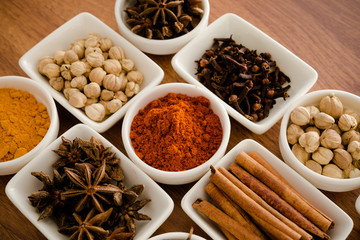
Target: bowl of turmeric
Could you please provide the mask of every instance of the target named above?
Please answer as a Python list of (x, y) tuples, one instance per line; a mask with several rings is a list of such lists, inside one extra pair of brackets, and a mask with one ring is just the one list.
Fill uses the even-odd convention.
[(144, 92), (141, 96), (127, 112), (122, 125), (122, 137), (125, 149), (130, 159), (157, 182), (173, 185), (185, 184), (195, 181), (208, 171), (209, 166), (217, 162), (225, 153), (230, 135), (230, 121), (226, 110), (217, 98), (197, 86), (184, 83), (170, 83), (157, 86)]
[(17, 172), (51, 142), (57, 137), (59, 129), (59, 119), (55, 103), (50, 94), (32, 79), (18, 76), (5, 76), (0, 78), (0, 170), (0, 175), (4, 175), (13, 174)]

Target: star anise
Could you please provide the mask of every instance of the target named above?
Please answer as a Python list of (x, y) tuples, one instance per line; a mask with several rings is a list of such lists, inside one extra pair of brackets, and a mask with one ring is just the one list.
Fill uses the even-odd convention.
[(200, 2), (197, 0), (138, 0), (133, 7), (126, 8), (125, 11), (128, 15), (127, 24), (131, 27), (131, 31), (137, 34), (152, 39), (167, 39), (176, 37), (191, 31), (198, 23), (204, 11), (199, 6)]
[(49, 175), (44, 172), (31, 172), (31, 174), (40, 180), (44, 184), (42, 188), (38, 191), (29, 195), (28, 197), (32, 205), (38, 209), (41, 213), (38, 219), (39, 220), (46, 218), (53, 215), (54, 209), (63, 207), (64, 203), (63, 199), (61, 199), (61, 193), (63, 192), (62, 183), (62, 179), (59, 173), (54, 169), (53, 173), (55, 174), (53, 178)]
[[(117, 239), (130, 240), (134, 238), (135, 234), (135, 228), (134, 219), (143, 220), (150, 220), (149, 216), (137, 212), (150, 200), (136, 201), (144, 189), (143, 185), (135, 185), (130, 188), (126, 188), (121, 169), (119, 163), (120, 159), (116, 158), (116, 154), (112, 152), (110, 147), (106, 148), (100, 140), (94, 137), (87, 141), (77, 138), (73, 142), (63, 137), (59, 149), (54, 151), (62, 158), (53, 165), (53, 177), (43, 172), (33, 172), (31, 173), (43, 183), (43, 187), (38, 191), (28, 196), (30, 202), (40, 213), (39, 220), (51, 216), (58, 226), (60, 232), (70, 234), (70, 239), (96, 239), (113, 240)], [(103, 212), (99, 214), (95, 216), (96, 212)]]
[(85, 153), (88, 158), (88, 162), (96, 166), (100, 166), (104, 161), (106, 164), (106, 172), (110, 178), (118, 182), (123, 180), (124, 178), (120, 165), (119, 166), (120, 159), (116, 157), (116, 153), (111, 151), (111, 147), (105, 147), (99, 138), (91, 137), (90, 141), (80, 139), (79, 142), (80, 147)]
[(130, 240), (134, 238), (135, 234), (134, 232), (128, 232), (127, 228), (124, 225), (123, 227), (119, 227), (113, 231), (110, 235), (106, 237), (106, 240)]
[[(152, 219), (148, 216), (139, 212), (151, 199), (144, 199), (136, 201), (138, 197), (133, 195), (129, 197), (124, 200), (119, 194), (114, 194), (114, 201), (115, 205), (114, 206), (115, 218), (115, 222), (118, 222), (120, 226), (126, 226), (131, 233), (136, 231), (134, 219), (139, 220), (150, 220)], [(132, 190), (137, 196), (141, 196), (140, 195), (144, 187), (140, 185), (136, 185)], [(135, 193), (137, 191), (139, 191), (139, 194)]]
[(159, 0), (148, 0), (145, 2), (149, 5), (148, 6), (144, 11), (140, 13), (140, 16), (148, 16), (148, 15), (153, 13), (153, 18), (152, 16), (153, 21), (153, 25), (156, 25), (160, 14), (161, 19), (161, 23), (165, 25), (169, 24), (170, 23), (166, 20), (166, 16), (168, 16), (172, 21), (177, 22), (178, 20), (176, 14), (171, 9), (177, 8), (179, 6), (185, 2), (181, 0), (180, 1), (174, 0), (176, 1)]
[(77, 225), (68, 227), (61, 227), (58, 231), (65, 234), (71, 234), (70, 239), (76, 239), (78, 240), (87, 239), (91, 240), (96, 239), (105, 239), (109, 235), (109, 231), (100, 226), (108, 219), (112, 211), (112, 207), (106, 211), (98, 214), (94, 216), (96, 210), (92, 209), (87, 215), (83, 221), (81, 217), (78, 213), (73, 213), (73, 216), (77, 223)]
[(93, 173), (91, 169), (89, 164), (85, 163), (75, 164), (76, 168), (77, 169), (65, 168), (65, 172), (68, 177), (74, 185), (74, 188), (61, 193), (61, 197), (66, 199), (75, 197), (82, 196), (82, 199), (80, 200), (75, 208), (75, 211), (78, 212), (82, 211), (90, 202), (99, 212), (104, 212), (102, 202), (108, 204), (112, 204), (106, 197), (106, 195), (110, 195), (122, 191), (121, 189), (114, 185), (110, 184), (104, 184), (100, 185), (100, 183), (105, 176), (105, 163), (104, 161), (98, 169)]
[(60, 160), (59, 158), (53, 165), (54, 168), (73, 167), (75, 163), (79, 162), (84, 153), (80, 147), (79, 144), (79, 138), (76, 138), (72, 141), (62, 136), (61, 139), (62, 139), (62, 143), (60, 144), (59, 149), (53, 151), (60, 156)]

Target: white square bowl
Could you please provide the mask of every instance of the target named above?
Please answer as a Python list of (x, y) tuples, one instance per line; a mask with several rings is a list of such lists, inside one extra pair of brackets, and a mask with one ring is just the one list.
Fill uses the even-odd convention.
[[(253, 140), (247, 139), (242, 141), (231, 150), (218, 162), (213, 166), (216, 168), (222, 167), (227, 168), (234, 162), (236, 157), (241, 151), (248, 152), (257, 152), (302, 196), (321, 211), (334, 220), (335, 227), (327, 232), (331, 239), (346, 239), (353, 227), (353, 220), (340, 208), (310, 183), (273, 154), (261, 145)], [(222, 233), (218, 230), (217, 225), (193, 208), (192, 205), (197, 198), (202, 198), (211, 201), (206, 192), (205, 193), (205, 188), (210, 181), (210, 170), (185, 194), (181, 202), (182, 208), (190, 218), (202, 228), (211, 238), (219, 240), (225, 239)]]
[(243, 45), (251, 50), (257, 50), (258, 53), (265, 52), (269, 52), (279, 68), (283, 72), (291, 79), (290, 83), (291, 87), (288, 92), (290, 96), (285, 101), (281, 98), (276, 98), (276, 103), (270, 111), (269, 116), (258, 122), (253, 122), (247, 119), (228, 104), (222, 101), (226, 108), (230, 116), (256, 134), (262, 134), (271, 128), (283, 115), (287, 107), (295, 103), (297, 99), (310, 90), (317, 80), (317, 72), (311, 67), (284, 47), (257, 28), (235, 14), (228, 13), (222, 16), (209, 25), (201, 34), (197, 36), (181, 49), (172, 59), (172, 65), (175, 71), (186, 81), (190, 83), (204, 88), (210, 92), (203, 84), (198, 81), (196, 74), (197, 64), (195, 61), (199, 60), (206, 50), (212, 46), (214, 38), (227, 38), (231, 36), (236, 43)]
[[(174, 204), (169, 195), (156, 183), (148, 176), (138, 168), (135, 164), (103, 137), (91, 128), (83, 124), (77, 124), (62, 135), (71, 140), (77, 137), (84, 139), (89, 139), (94, 136), (100, 139), (106, 147), (112, 146), (112, 151), (116, 153), (116, 156), (120, 158), (120, 164), (125, 178), (124, 182), (127, 187), (137, 184), (144, 184), (145, 188), (140, 198), (148, 198), (152, 200), (140, 211), (153, 219), (149, 221), (135, 221), (137, 232), (134, 239), (140, 240), (149, 238), (169, 216), (173, 210)], [(52, 164), (60, 157), (51, 150), (57, 149), (62, 142), (60, 137), (49, 145), (38, 155), (12, 178), (7, 185), (5, 190), (8, 197), (13, 203), (30, 221), (43, 235), (49, 239), (58, 240), (68, 239), (68, 237), (58, 232), (58, 228), (54, 221), (48, 218), (40, 221), (38, 221), (39, 214), (36, 209), (32, 206), (28, 198), (30, 194), (39, 190), (43, 184), (30, 173), (33, 171), (43, 171), (49, 174), (52, 174)]]
[[(89, 13), (84, 12), (79, 14), (67, 22), (51, 33), (22, 56), (19, 61), (19, 65), (28, 76), (42, 84), (43, 87), (49, 91), (53, 98), (83, 123), (91, 127), (100, 133), (106, 131), (122, 118), (133, 101), (145, 90), (159, 84), (162, 81), (164, 74), (163, 70), (153, 61), (147, 56), (116, 32), (97, 18)], [(63, 50), (68, 49), (71, 43), (80, 38), (85, 38), (88, 34), (93, 32), (99, 33), (103, 37), (107, 37), (111, 39), (115, 45), (122, 47), (127, 58), (133, 60), (138, 71), (142, 72), (144, 76), (144, 80), (140, 88), (139, 94), (133, 97), (119, 110), (101, 122), (94, 121), (87, 117), (83, 110), (72, 107), (62, 93), (57, 91), (51, 87), (46, 78), (37, 71), (37, 63), (40, 58), (46, 56), (52, 56), (58, 50)]]

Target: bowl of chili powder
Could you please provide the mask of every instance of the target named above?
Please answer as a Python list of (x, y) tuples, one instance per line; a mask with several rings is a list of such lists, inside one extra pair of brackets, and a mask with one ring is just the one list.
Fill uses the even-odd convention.
[(127, 112), (122, 125), (122, 137), (125, 149), (129, 157), (135, 164), (157, 182), (173, 185), (185, 184), (195, 181), (208, 171), (209, 167), (224, 155), (227, 147), (230, 135), (230, 122), (228, 114), (219, 100), (211, 94), (196, 86), (184, 83), (168, 83), (153, 88), (143, 93)]

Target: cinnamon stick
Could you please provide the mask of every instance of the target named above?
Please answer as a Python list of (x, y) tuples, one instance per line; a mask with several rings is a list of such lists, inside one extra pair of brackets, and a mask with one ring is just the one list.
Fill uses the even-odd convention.
[(271, 224), (264, 220), (260, 218), (255, 216), (254, 219), (254, 221), (258, 223), (259, 225), (264, 226), (266, 234), (272, 239), (285, 240), (289, 240), (293, 239), (284, 233), (280, 230), (273, 226)]
[(241, 225), (241, 224), (234, 220), (219, 209), (212, 204), (207, 201), (203, 199), (199, 198), (192, 205), (194, 208), (206, 216), (220, 226), (220, 227), (225, 229), (237, 238), (241, 240), (252, 239), (260, 240), (260, 238)]
[[(257, 217), (270, 224), (270, 225), (293, 239), (301, 239), (301, 235), (289, 227), (257, 203), (238, 188), (229, 180), (221, 173), (212, 166), (211, 167), (211, 173), (210, 180), (230, 198), (253, 218)], [(270, 232), (274, 229), (269, 228), (268, 226), (263, 224), (262, 227), (273, 234), (276, 239), (282, 239), (276, 232)]]
[(236, 186), (256, 202), (264, 208), (291, 228), (300, 234), (304, 240), (310, 240), (314, 238), (308, 233), (293, 222), (291, 221), (276, 210), (267, 203), (259, 196), (255, 193), (238, 179), (227, 170), (225, 168), (221, 167), (218, 170)]
[[(292, 188), (292, 186), (273, 168), (272, 167), (259, 153), (255, 152), (250, 152), (247, 154), (263, 166), (273, 174), (279, 178), (282, 182)], [(326, 218), (330, 221), (332, 222), (333, 220), (324, 213), (310, 203), (297, 192), (299, 198), (303, 199), (307, 204)], [(331, 228), (333, 227), (333, 223), (330, 227)]]
[(276, 209), (285, 216), (299, 226), (308, 231), (322, 238), (329, 238), (329, 236), (317, 227), (294, 208), (280, 197), (268, 187), (239, 166), (235, 162), (229, 166), (229, 170), (242, 182), (253, 191), (263, 199), (270, 205)]
[(228, 240), (237, 240), (237, 238), (224, 228), (219, 226), (219, 228), (223, 233), (227, 239)]
[(213, 183), (209, 183), (206, 187), (205, 190), (207, 193), (222, 210), (228, 215), (245, 227), (258, 236), (262, 239), (267, 239), (266, 237), (251, 220), (245, 212), (234, 203), (219, 189)]
[(244, 152), (238, 154), (235, 160), (236, 162), (254, 176), (264, 183), (271, 189), (301, 213), (308, 219), (323, 231), (325, 232), (333, 225), (333, 221), (331, 221), (323, 215), (319, 213), (319, 211), (314, 210), (307, 202), (302, 199), (297, 197), (298, 195), (294, 189), (285, 184), (278, 178), (255, 160), (249, 156)]

